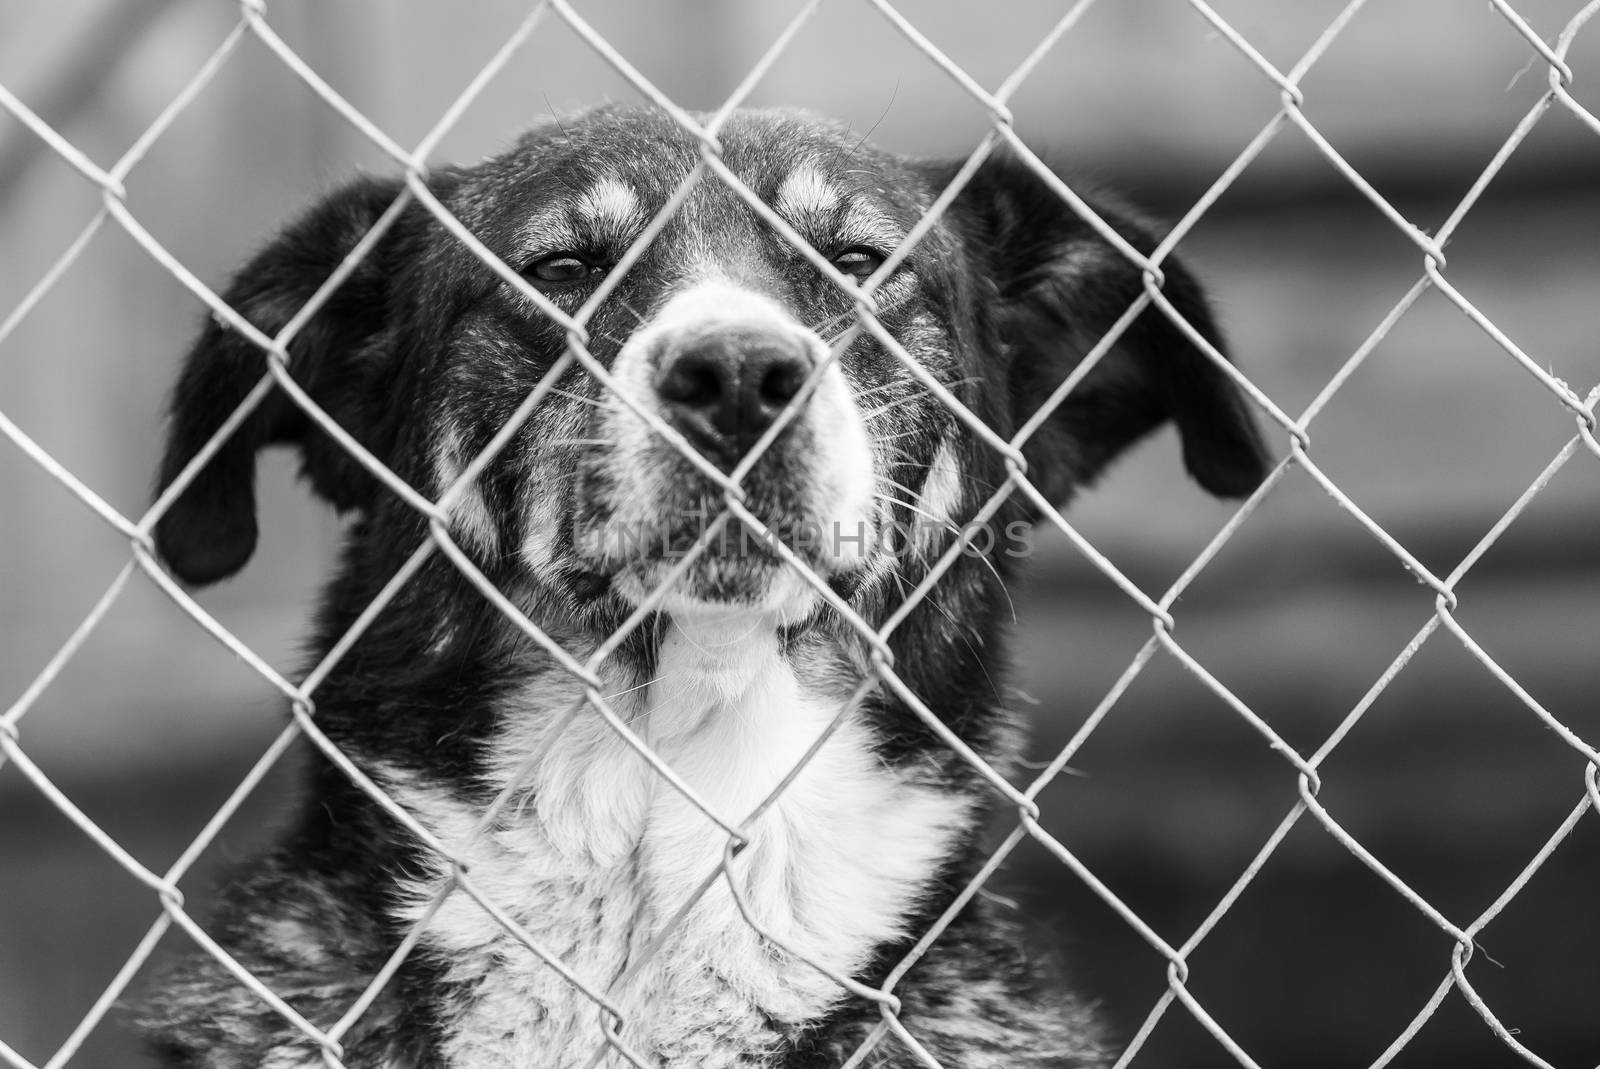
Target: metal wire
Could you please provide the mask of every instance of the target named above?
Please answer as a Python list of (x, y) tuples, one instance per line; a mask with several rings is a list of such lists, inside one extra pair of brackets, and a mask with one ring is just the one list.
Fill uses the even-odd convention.
[[(627, 1021), (614, 998), (705, 893), (724, 883), (744, 920), (767, 941), (878, 1008), (882, 1018), (847, 1064), (866, 1065), (876, 1045), (892, 1033), (927, 1067), (939, 1064), (901, 1018), (897, 985), (1017, 846), (1031, 837), (1104, 902), (1167, 963), (1168, 985), (1117, 1063), (1132, 1064), (1157, 1023), (1177, 1003), (1243, 1067), (1257, 1064), (1192, 992), (1190, 958), (1305, 816), (1452, 940), (1440, 986), (1372, 1067), (1396, 1058), (1455, 987), (1511, 1053), (1531, 1065), (1547, 1065), (1501, 1022), (1467, 976), (1475, 940), (1600, 803), (1600, 750), (1541, 704), (1481, 646), (1458, 618), (1461, 581), (1561, 469), (1578, 456), (1600, 460), (1595, 413), (1600, 386), (1582, 397), (1523, 351), (1447, 274), (1444, 245), (1544, 115), (1557, 107), (1600, 136), (1600, 121), (1571, 95), (1570, 45), (1600, 2), (1583, 5), (1552, 45), (1540, 38), (1507, 0), (1490, 2), (1547, 70), (1549, 88), (1521, 120), (1436, 233), (1426, 233), (1380, 194), (1308, 118), (1303, 80), (1364, 5), (1352, 0), (1285, 73), (1204, 0), (1188, 0), (1195, 13), (1254, 67), (1278, 96), (1279, 109), (1153, 252), (1139, 254), (1015, 133), (1008, 101), (1094, 0), (1076, 2), (994, 90), (986, 89), (886, 0), (863, 0), (985, 110), (991, 126), (885, 267), (857, 286), (807, 243), (725, 165), (717, 133), (821, 5), (804, 2), (726, 102), (703, 124), (654, 85), (565, 0), (531, 3), (527, 15), (414, 148), (408, 151), (336, 91), (273, 30), (265, 0), (241, 0), (239, 21), (127, 153), (104, 169), (0, 85), (0, 105), (99, 192), (103, 207), (0, 324), (1, 344), (63, 277), (107, 221), (119, 226), (229, 326), (263, 350), (269, 371), (202, 450), (143, 516), (124, 516), (0, 412), (0, 434), (128, 542), (129, 560), (66, 642), (0, 719), (0, 756), (153, 895), (158, 917), (117, 975), (44, 1068), (63, 1066), (94, 1030), (168, 929), (176, 924), (319, 1050), (326, 1065), (341, 1066), (342, 1042), (410, 955), (437, 909), (452, 895), (465, 895), (596, 1007), (595, 1063), (611, 1052), (642, 1069), (650, 1064), (622, 1039)], [(1062, 750), (1023, 788), (990, 767), (897, 675), (887, 639), (954, 566), (966, 543), (953, 544), (884, 624), (874, 629), (777, 539), (771, 543), (861, 644), (867, 674), (829, 727), (754, 814), (716, 813), (605, 701), (599, 671), (728, 523), (770, 534), (745, 503), (740, 480), (782, 428), (775, 427), (736, 471), (723, 474), (617, 384), (588, 348), (587, 322), (700, 182), (719, 182), (756, 212), (850, 298), (857, 320), (829, 360), (861, 333), (872, 336), (1006, 465), (1008, 477), (978, 510), (981, 521), (1019, 492), (1150, 620), (1153, 634)], [(512, 778), (463, 842), (440, 841), (318, 728), (316, 692), (357, 639), (433, 555), (440, 555), (577, 682), (581, 693), (554, 728), (557, 735), (581, 716), (597, 716), (721, 831), (723, 857), (624, 977), (578, 976), (474, 883), (462, 858), (523, 787), (531, 768)], [(809, 959), (760, 927), (734, 879), (749, 831), (868, 692), (894, 694), (1015, 810), (1014, 824), (967, 886), (875, 988)], [(253, 36), (330, 108), (402, 168), (407, 182), (395, 203), (276, 337), (264, 336), (161, 245), (127, 206), (123, 182), (172, 123), (199, 97), (245, 36)], [(566, 332), (567, 350), (439, 501), (431, 501), (369, 453), (312, 400), (288, 368), (287, 346), (411, 202), (422, 206), (487, 266)], [(482, 245), (428, 188), (429, 160), (437, 145), (530, 36), (558, 20), (699, 143), (700, 162), (590, 301), (575, 314), (564, 313)], [(426, 521), (429, 536), (323, 659), (298, 684), (283, 677), (175, 584), (155, 560), (150, 531), (208, 460), (275, 387)], [(724, 492), (723, 511), (665, 581), (598, 649), (583, 655), (564, 649), (483, 575), (449, 535), (450, 515), (487, 466), (574, 366), (583, 367)], [(1347, 830), (1319, 799), (1321, 766), (1420, 650), (1443, 631), (1478, 660), (1525, 708), (1586, 763), (1574, 808), (1492, 906), (1463, 924), (1447, 917)], [(291, 701), (291, 720), (180, 857), (164, 874), (148, 870), (91, 819), (28, 757), (21, 722), (93, 633), (136, 572), (143, 573), (185, 613)], [(177, 884), (288, 748), (304, 737), (435, 854), (447, 875), (410, 933), (335, 1026), (319, 1031), (222, 950), (188, 912)], [(1145, 287), (1072, 375), (1010, 440), (1000, 437), (916, 362), (877, 319), (874, 292), (934, 226), (992, 151), (1004, 144), (1141, 274)], [(1074, 528), (1030, 482), (1022, 448), (1141, 312), (1166, 316), (1239, 385), (1286, 438), (1286, 455), (1270, 475), (1165, 593), (1145, 592)], [(1037, 797), (1061, 772), (1155, 655), (1165, 650), (1264, 740), (1297, 787), (1298, 800), (1202, 923), (1180, 944), (1160, 935), (1041, 823)], [(1429, 289), (1437, 290), (1546, 390), (1574, 424), (1574, 434), (1533, 483), (1448, 574), (1436, 575), (1360, 506), (1313, 459), (1315, 419), (1405, 313)], [(1223, 359), (1165, 297), (1162, 262), (1268, 144), (1294, 128), (1417, 249), (1418, 280), (1296, 419)], [(1177, 599), (1293, 469), (1300, 469), (1405, 569), (1435, 591), (1435, 611), (1319, 748), (1305, 757), (1177, 641)], [(0, 1061), (20, 1069), (36, 1067), (0, 1038)], [(803, 394), (780, 419), (794, 419)]]

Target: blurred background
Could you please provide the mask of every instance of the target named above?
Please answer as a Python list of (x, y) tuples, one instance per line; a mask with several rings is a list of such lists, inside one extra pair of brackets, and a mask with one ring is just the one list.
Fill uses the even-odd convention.
[[(1443, 629), (1426, 643), (1322, 766), (1321, 801), (1339, 824), (1454, 923), (1466, 924), (1491, 906), (1583, 797), (1583, 760)], [(21, 745), (68, 796), (146, 866), (169, 867), (284, 722), (270, 688), (137, 576), (70, 666), (20, 722)], [(1158, 654), (1043, 796), (1044, 825), (1168, 942), (1182, 944), (1212, 910), (1296, 802), (1296, 774), (1239, 715), (1171, 657)], [(1388, 333), (1311, 426), (1313, 457), (1353, 500), (1438, 575), (1452, 570), (1575, 432), (1571, 415), (1452, 303), (1430, 291)], [(1262, 1066), (1366, 1066), (1379, 1058), (1449, 972), (1450, 939), (1307, 815), (1191, 957), (1190, 990)], [(1291, 471), (1177, 604), (1178, 641), (1303, 754), (1318, 748), (1431, 616), (1434, 597), (1303, 471)], [(1296, 129), (1288, 126), (1194, 229), (1180, 252), (1211, 286), (1240, 364), (1286, 412), (1301, 413), (1422, 273), (1421, 255)], [(1120, 189), (1172, 221), (1182, 216), (1277, 111), (1278, 90), (1182, 0), (1103, 0), (1063, 39), (1014, 98), (1018, 130), (1051, 160)], [(1367, 5), (1304, 80), (1307, 116), (1356, 169), (1418, 227), (1437, 229), (1548, 83), (1536, 53), (1489, 4), (1405, 0)], [(115, 225), (108, 225), (0, 348), (0, 409), (110, 504), (134, 516), (147, 504), (167, 386), (203, 306)], [(391, 165), (255, 39), (249, 37), (127, 179), (129, 209), (177, 258), (213, 288), (288, 215), (356, 169)], [(1600, 378), (1600, 139), (1558, 106), (1542, 121), (1461, 225), (1448, 249), (1450, 280), (1541, 366), (1586, 393)], [(8, 764), (0, 766), (0, 1041), (38, 1065), (52, 1057), (160, 912), (154, 899)], [(0, 82), (101, 166), (113, 164), (192, 76), (237, 20), (237, 8), (212, 0), (8, 0), (0, 9)], [(1600, 459), (1581, 450), (1459, 585), (1459, 621), (1532, 697), (1594, 746), (1600, 739)], [(524, 15), (523, 4), (283, 0), (268, 6), (272, 26), (324, 77), (402, 145), (418, 142)], [(1467, 975), (1518, 1040), (1559, 1068), (1600, 1063), (1600, 817), (1588, 814), (1483, 935)], [(833, 0), (804, 29), (753, 98), (827, 111), (903, 152), (964, 155), (986, 130), (983, 110), (866, 4)], [(7, 440), (0, 443), (0, 709), (17, 699), (128, 560), (122, 540)], [(1148, 618), (1060, 539), (1042, 535), (1030, 583), (1016, 592), (1019, 685), (1031, 697), (1038, 756), (1048, 760), (1095, 709), (1151, 633)], [(589, 0), (579, 10), (669, 96), (690, 107), (713, 108), (737, 84), (797, 6), (772, 0)], [(1166, 990), (1166, 963), (1109, 907), (1042, 848), (1020, 848), (1001, 887), (1043, 929), (1125, 1040)], [(338, 530), (294, 485), (286, 457), (263, 464), (263, 544), (250, 568), (200, 601), (276, 668), (293, 673), (303, 624)], [(1091, 540), (1148, 592), (1163, 592), (1234, 512), (1185, 484), (1169, 436), (1144, 445), (1071, 514)], [(99, 193), (14, 118), (0, 111), (0, 316), (9, 312), (92, 218)], [(542, 114), (637, 94), (557, 18), (549, 18), (444, 141), (435, 159), (469, 161), (497, 151)], [(994, 88), (1060, 17), (1066, 3), (904, 0), (899, 9), (980, 83)], [(1393, 1064), (1478, 1068), (1518, 1062), (1454, 991)], [(1219, 0), (1215, 8), (1275, 65), (1289, 70), (1343, 5)], [(184, 883), (199, 908), (218, 864), (248, 854), (274, 826), (287, 777), (272, 776)], [(1178, 1005), (1158, 1023), (1137, 1066), (1236, 1064)], [(72, 1061), (84, 1069), (138, 1064), (113, 1014)], [(1576, 97), (1600, 111), (1600, 28), (1572, 50)], [(1518, 0), (1517, 10), (1548, 40), (1582, 7), (1576, 0)]]

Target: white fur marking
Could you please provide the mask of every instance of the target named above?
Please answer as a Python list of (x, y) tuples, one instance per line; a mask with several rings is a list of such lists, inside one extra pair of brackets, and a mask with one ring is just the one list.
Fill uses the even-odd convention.
[[(750, 1064), (745, 1053), (777, 1042), (771, 1020), (797, 1024), (823, 1013), (844, 994), (833, 982), (763, 939), (743, 920), (724, 882), (715, 883), (650, 956), (644, 950), (721, 861), (726, 837), (586, 708), (558, 735), (549, 730), (574, 688), (552, 674), (531, 688), (508, 713), (493, 752), (503, 757), (502, 775), (531, 762), (531, 805), (511, 807), (496, 827), (461, 852), (476, 884), (535, 940), (623, 1009), (623, 1038), (653, 1064), (723, 1069)], [(911, 781), (877, 761), (864, 726), (847, 719), (758, 822), (733, 872), (754, 918), (799, 956), (848, 976), (863, 967), (876, 945), (896, 936), (954, 834), (971, 820), (967, 801)], [(840, 711), (839, 698), (805, 689), (781, 654), (769, 619), (747, 613), (708, 614), (672, 625), (661, 646), (658, 675), (647, 689), (615, 694), (611, 704), (723, 819), (741, 822), (778, 784)], [(457, 1069), (531, 1065), (567, 1069), (588, 1065), (600, 1042), (595, 1006), (517, 942), (467, 896), (457, 892), (436, 913), (423, 940), (473, 996), (449, 1026), (443, 1055)], [(446, 843), (459, 844), (478, 818), (459, 798), (392, 769), (380, 775), (384, 785)], [(418, 919), (435, 881), (414, 884), (403, 917)]]
[(646, 221), (645, 210), (636, 191), (614, 175), (603, 175), (584, 191), (569, 199), (558, 199), (540, 205), (527, 220), (522, 228), (521, 243), (529, 250), (545, 255), (573, 250), (577, 246), (597, 242), (625, 245), (633, 240)]
[(780, 185), (773, 202), (774, 210), (798, 227), (819, 232), (826, 227), (829, 215), (837, 206), (840, 200), (839, 190), (828, 182), (814, 164), (807, 162), (794, 167)]
[(637, 228), (642, 225), (643, 215), (638, 196), (634, 190), (615, 176), (607, 175), (588, 188), (577, 201), (576, 213), (604, 239), (622, 242), (630, 240)]
[(956, 523), (956, 515), (961, 503), (961, 473), (954, 450), (949, 441), (942, 442), (930, 465), (917, 501), (917, 511), (913, 511), (912, 522), (920, 533), (919, 546), (927, 553), (936, 552), (950, 528)]
[[(451, 509), (451, 529), (473, 547), (491, 553), (498, 545), (498, 533), (476, 479), (463, 489)], [(454, 426), (445, 426), (439, 431), (432, 457), (435, 477), (441, 494), (457, 482), (466, 467), (465, 448)]]
[(876, 480), (871, 442), (867, 432), (865, 416), (837, 360), (822, 379), (809, 407), (817, 430), (815, 441), (817, 452), (813, 465), (821, 486), (820, 496), (825, 505), (818, 511), (835, 570), (862, 559), (878, 536), (872, 517)]

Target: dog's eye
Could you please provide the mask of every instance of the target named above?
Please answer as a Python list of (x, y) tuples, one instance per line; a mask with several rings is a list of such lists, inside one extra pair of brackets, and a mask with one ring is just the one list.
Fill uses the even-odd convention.
[(835, 255), (832, 260), (833, 266), (846, 275), (863, 280), (872, 275), (884, 262), (885, 256), (875, 250), (862, 246), (854, 246)]
[(581, 282), (604, 275), (606, 267), (572, 253), (558, 253), (535, 261), (524, 268), (523, 273), (540, 282), (559, 284), (568, 284)]

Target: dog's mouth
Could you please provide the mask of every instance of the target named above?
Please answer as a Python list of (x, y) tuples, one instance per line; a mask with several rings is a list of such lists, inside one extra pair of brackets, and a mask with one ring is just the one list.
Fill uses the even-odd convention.
[(631, 604), (639, 605), (662, 591), (659, 603), (669, 607), (726, 606), (774, 612), (791, 617), (809, 615), (825, 585), (840, 593), (851, 588), (851, 578), (863, 569), (876, 532), (871, 520), (848, 509), (827, 508), (826, 480), (814, 477), (774, 481), (758, 465), (741, 484), (744, 494), (737, 510), (728, 508), (722, 490), (708, 485), (687, 493), (684, 484), (705, 479), (697, 474), (690, 479), (640, 479), (633, 508), (593, 508), (579, 518), (574, 545), (585, 568)]

